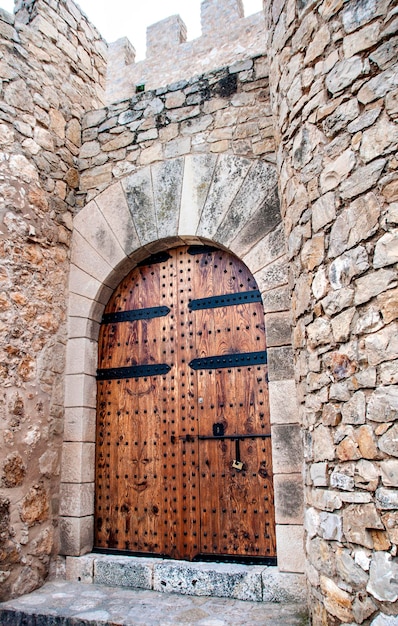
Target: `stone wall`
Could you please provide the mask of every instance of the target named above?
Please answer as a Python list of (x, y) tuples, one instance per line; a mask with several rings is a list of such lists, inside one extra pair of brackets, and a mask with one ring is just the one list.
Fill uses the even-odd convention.
[(101, 105), (103, 98), (106, 46), (98, 33), (70, 0), (26, 1), (17, 3), (16, 17), (0, 10), (0, 390), (0, 598), (19, 595), (40, 585), (48, 573), (50, 556), (58, 553), (57, 519), (59, 499), (60, 450), (63, 428), (63, 380), (65, 337), (67, 258), (79, 178), (76, 163), (81, 141), (80, 121), (84, 112)]
[(282, 1), (267, 6), (270, 58), (270, 81), (278, 151), (282, 215), (288, 240), (294, 328), (295, 369), (301, 405), (301, 420), (306, 432), (306, 527), (307, 571), (314, 625), (363, 624), (394, 624), (398, 621), (383, 616), (398, 614), (397, 553), (398, 531), (398, 449), (397, 445), (398, 373), (398, 275), (398, 174), (397, 170), (398, 114), (398, 20), (396, 3), (385, 0), (329, 0), (308, 2)]
[(107, 87), (107, 103), (112, 103), (129, 98), (135, 94), (137, 85), (144, 85), (146, 90), (150, 90), (206, 73), (213, 70), (265, 53), (265, 25), (264, 16), (262, 12), (244, 18), (242, 0), (203, 0), (201, 6), (201, 16), (202, 36), (192, 41), (187, 41), (187, 29), (179, 15), (172, 16), (154, 24), (147, 29), (147, 58), (143, 61), (135, 63), (135, 49), (128, 40), (123, 38), (110, 45)]
[(189, 154), (212, 153), (226, 153), (275, 162), (275, 147), (269, 98), (268, 65), (264, 57), (260, 56), (235, 63), (226, 68), (144, 93), (86, 114), (82, 122), (83, 132), (79, 163), (81, 174), (80, 191), (84, 194), (79, 202), (82, 206), (111, 183), (148, 164)]

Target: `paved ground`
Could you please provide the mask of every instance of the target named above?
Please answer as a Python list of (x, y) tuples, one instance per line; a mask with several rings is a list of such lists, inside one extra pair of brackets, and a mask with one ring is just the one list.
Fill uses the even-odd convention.
[(293, 604), (274, 604), (240, 601), (227, 598), (216, 598), (185, 596), (150, 591), (134, 590), (56, 581), (47, 584), (39, 590), (23, 597), (0, 605), (0, 626), (139, 626), (174, 626), (180, 624), (186, 626), (308, 626), (308, 621), (300, 606)]

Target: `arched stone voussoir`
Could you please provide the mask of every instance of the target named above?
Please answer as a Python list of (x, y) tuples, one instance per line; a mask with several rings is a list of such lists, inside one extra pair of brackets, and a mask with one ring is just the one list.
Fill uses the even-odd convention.
[(98, 195), (94, 200), (97, 205), (124, 252), (125, 256), (129, 256), (142, 246), (137, 233), (127, 201), (126, 195), (122, 186), (121, 182), (117, 182)]
[(251, 166), (245, 178), (241, 181), (241, 185), (236, 195), (232, 201), (224, 217), (215, 234), (214, 239), (221, 242), (230, 247), (240, 256), (244, 255), (249, 249), (275, 227), (281, 220), (277, 184), (277, 175), (275, 167), (271, 164), (261, 161), (254, 161)]
[(77, 215), (74, 220), (74, 229), (73, 238), (78, 232), (83, 237), (98, 254), (112, 267), (116, 265), (125, 258), (125, 253), (119, 242), (99, 208), (95, 201), (91, 201), (84, 210)]

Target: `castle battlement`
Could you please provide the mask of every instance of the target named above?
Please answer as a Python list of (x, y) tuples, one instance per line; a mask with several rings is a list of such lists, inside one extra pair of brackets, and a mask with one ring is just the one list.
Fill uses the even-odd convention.
[(135, 93), (137, 85), (145, 85), (145, 90), (162, 87), (189, 77), (195, 76), (265, 52), (265, 27), (264, 16), (262, 12), (244, 18), (243, 0), (203, 0), (201, 6), (201, 20), (202, 36), (191, 41), (187, 41), (187, 31), (185, 23), (178, 14), (162, 20), (148, 27), (147, 32), (147, 51), (145, 60), (135, 63), (135, 49), (126, 37), (109, 45), (107, 96), (108, 103), (130, 98)]

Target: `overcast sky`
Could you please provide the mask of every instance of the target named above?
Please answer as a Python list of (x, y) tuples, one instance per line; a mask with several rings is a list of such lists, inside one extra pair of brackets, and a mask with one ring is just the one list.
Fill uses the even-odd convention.
[[(90, 20), (99, 30), (103, 36), (108, 42), (112, 42), (119, 38), (127, 36), (136, 49), (137, 53), (137, 61), (145, 57), (146, 27), (173, 14), (180, 14), (187, 27), (189, 40), (200, 36), (200, 8), (201, 0), (80, 0), (78, 3)], [(262, 0), (243, 0), (246, 16), (262, 10)], [(14, 0), (0, 0), (0, 7), (12, 13), (14, 6)]]

